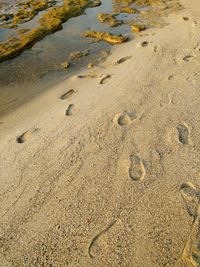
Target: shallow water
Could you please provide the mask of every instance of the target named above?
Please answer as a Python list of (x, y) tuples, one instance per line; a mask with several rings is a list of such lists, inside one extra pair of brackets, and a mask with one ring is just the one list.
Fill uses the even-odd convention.
[[(102, 6), (87, 9), (84, 14), (78, 17), (72, 18), (63, 24), (63, 29), (53, 34), (47, 36), (39, 42), (38, 42), (30, 49), (25, 51), (20, 55), (13, 59), (0, 63), (0, 115), (7, 112), (28, 99), (41, 92), (51, 85), (72, 74), (73, 72), (78, 70), (100, 57), (100, 51), (111, 47), (108, 43), (102, 42), (90, 44), (88, 38), (82, 36), (82, 33), (86, 30), (90, 29), (102, 31), (107, 31), (118, 34), (130, 34), (130, 28), (127, 24), (112, 28), (105, 24), (100, 23), (97, 19), (96, 15), (104, 12), (108, 13), (113, 11), (113, 6), (114, 4), (112, 0), (102, 0)], [(59, 67), (60, 63), (67, 61), (70, 52), (81, 50), (84, 50), (89, 49), (90, 53), (87, 57), (75, 60), (69, 69), (64, 70)], [(24, 28), (26, 27), (30, 28), (36, 26), (38, 18), (37, 15), (32, 21), (22, 24)], [(13, 30), (9, 31), (1, 28), (0, 35), (0, 40), (7, 37)], [(120, 14), (119, 18), (128, 20), (134, 17), (136, 15)]]

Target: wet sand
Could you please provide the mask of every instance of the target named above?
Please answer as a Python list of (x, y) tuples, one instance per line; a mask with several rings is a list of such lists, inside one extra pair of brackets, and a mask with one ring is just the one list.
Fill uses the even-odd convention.
[(16, 110), (2, 117), (0, 121), (0, 201), (0, 266), (119, 266), (143, 267), (156, 266), (199, 266), (200, 257), (199, 220), (200, 160), (199, 155), (200, 133), (200, 107), (199, 103), (200, 71), (200, 3), (196, 0), (180, 0), (184, 8), (169, 15), (166, 19), (167, 27), (150, 29), (129, 42), (113, 48), (112, 53), (105, 62), (91, 70), (86, 70), (65, 80)]

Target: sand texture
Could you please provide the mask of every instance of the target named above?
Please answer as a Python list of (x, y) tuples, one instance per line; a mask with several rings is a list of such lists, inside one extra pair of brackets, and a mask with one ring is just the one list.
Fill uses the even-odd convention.
[(113, 48), (112, 53), (105, 62), (70, 78), (0, 119), (0, 266), (75, 267), (129, 267), (200, 266), (200, 144), (200, 0), (181, 0), (184, 9), (174, 12), (165, 18), (167, 25), (162, 28), (147, 29), (132, 40)]

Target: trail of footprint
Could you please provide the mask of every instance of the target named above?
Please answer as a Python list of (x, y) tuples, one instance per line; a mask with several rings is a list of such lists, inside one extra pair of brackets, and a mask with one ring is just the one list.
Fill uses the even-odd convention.
[(107, 75), (106, 75), (100, 80), (100, 84), (104, 84), (108, 82), (111, 78), (111, 75), (109, 74)]
[(113, 226), (115, 226), (113, 225), (117, 222), (117, 218), (116, 220), (114, 220), (104, 229), (94, 237), (90, 243), (88, 250), (88, 253), (91, 258), (95, 258), (94, 257), (92, 250), (95, 245), (100, 237), (104, 234)]
[(182, 124), (178, 124), (177, 126), (177, 130), (179, 135), (179, 142), (185, 145), (185, 144), (189, 144), (189, 137), (190, 133), (187, 125)]
[(16, 138), (17, 143), (23, 143), (29, 139), (32, 135), (34, 133), (40, 129), (37, 128), (31, 131), (32, 130), (29, 130), (27, 131), (22, 134)]
[(74, 94), (75, 92), (75, 90), (74, 89), (70, 89), (70, 90), (66, 92), (66, 93), (61, 96), (61, 99), (64, 100), (68, 98)]
[(115, 64), (117, 64), (115, 65), (121, 64), (130, 59), (131, 59), (131, 56), (126, 56), (128, 57), (121, 58), (118, 60), (117, 60)]
[(66, 110), (65, 114), (66, 116), (70, 116), (74, 114), (75, 112), (75, 108), (74, 104), (70, 104)]
[(122, 113), (117, 113), (113, 119), (113, 122), (116, 124), (120, 125), (121, 127), (132, 124), (133, 120), (134, 120), (138, 117), (137, 116), (136, 112), (129, 112), (125, 111)]
[(130, 178), (135, 181), (142, 181), (145, 177), (146, 172), (145, 169), (143, 162), (139, 156), (134, 154), (130, 156), (131, 166), (130, 164), (129, 172)]

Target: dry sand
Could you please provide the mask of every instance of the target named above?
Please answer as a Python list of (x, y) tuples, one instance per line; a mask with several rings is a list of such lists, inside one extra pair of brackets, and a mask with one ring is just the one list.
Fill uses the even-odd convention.
[[(0, 119), (0, 267), (13, 266), (86, 267), (124, 266), (128, 267), (187, 266), (199, 266), (200, 258), (199, 215), (198, 211), (200, 180), (200, 48), (200, 2), (196, 0), (180, 0), (185, 8), (172, 14), (166, 20), (167, 26), (160, 29), (150, 29), (132, 41), (114, 48), (111, 56), (102, 64), (94, 69), (95, 75), (87, 78), (88, 70), (80, 74), (82, 79), (74, 76), (15, 111)], [(61, 98), (68, 90), (72, 90), (68, 96)], [(118, 59), (121, 64), (115, 64)], [(141, 46), (144, 41), (146, 46)]]

